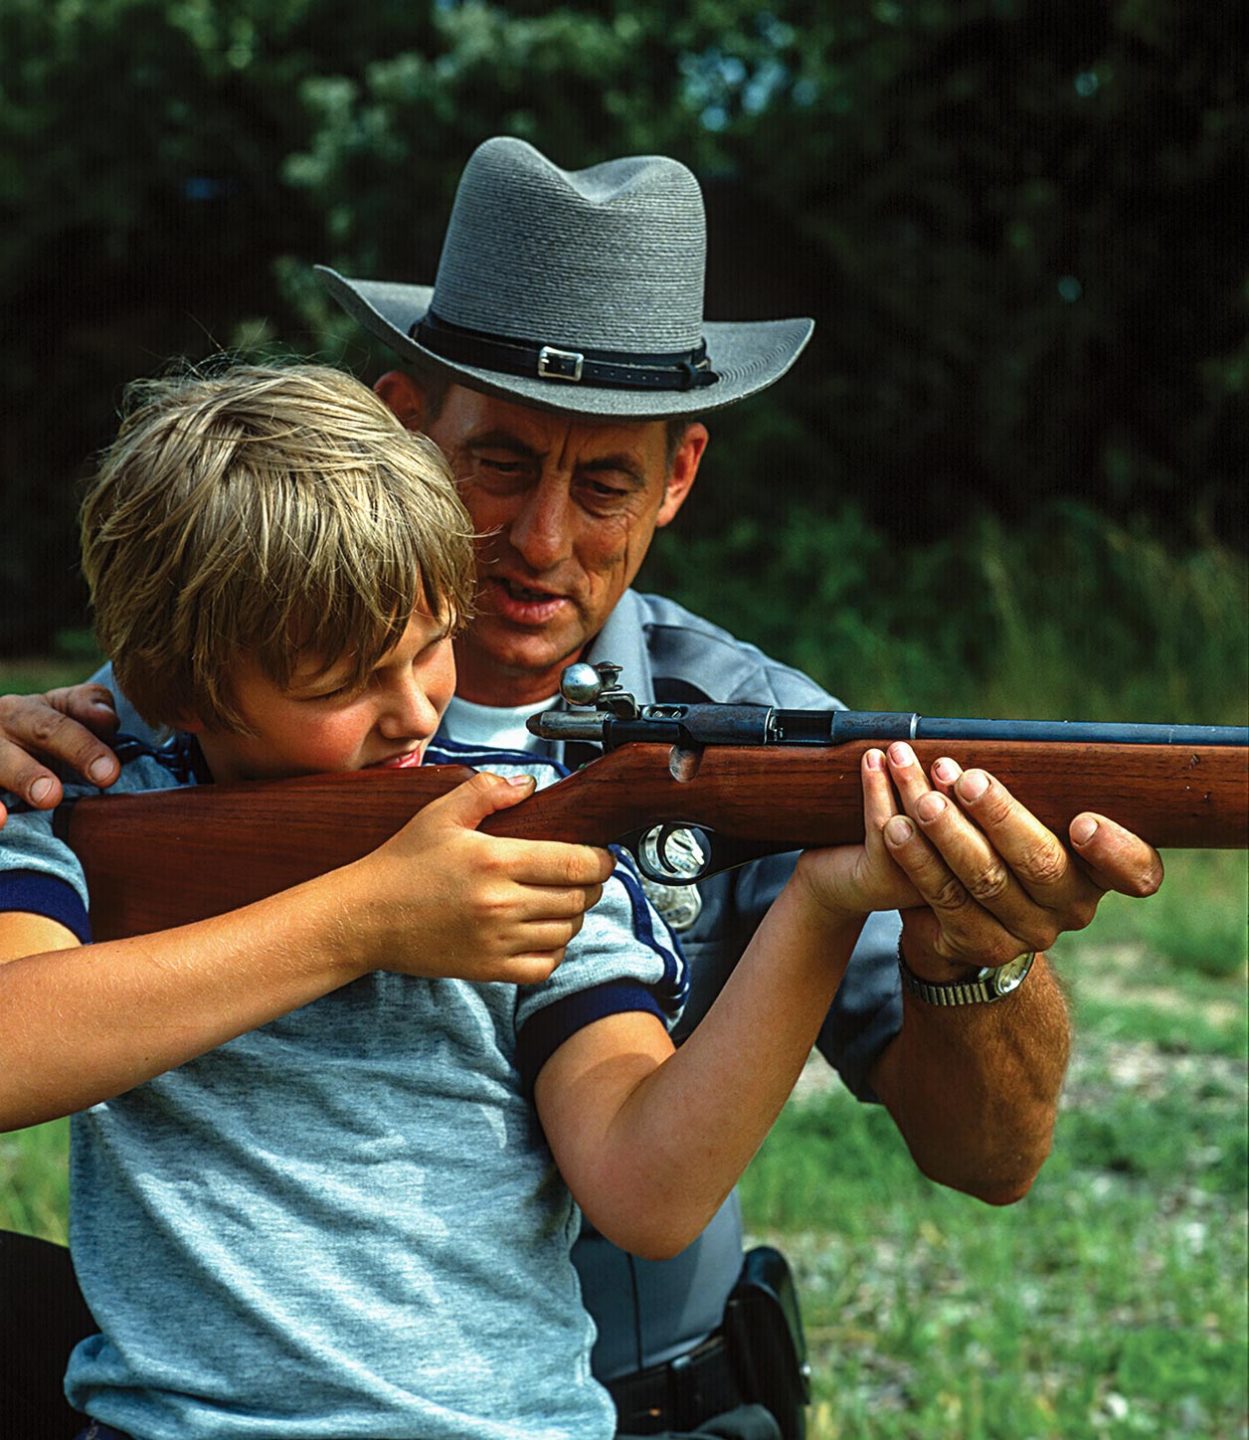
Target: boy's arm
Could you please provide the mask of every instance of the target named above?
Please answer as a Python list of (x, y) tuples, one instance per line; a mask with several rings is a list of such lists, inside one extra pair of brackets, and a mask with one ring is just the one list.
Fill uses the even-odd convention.
[(70, 930), (47, 917), (14, 911), (0, 916), (0, 1131), (20, 1128), (71, 1113), (121, 1093), (354, 979), (352, 947), (332, 944), (337, 912), (331, 888), (312, 883), (227, 915), (171, 931), (83, 947)]
[(862, 924), (861, 916), (840, 922), (831, 951), (829, 917), (804, 884), (791, 883), (775, 903), (708, 1015), (676, 1052), (658, 1019), (642, 1012), (610, 1016), (576, 1033), (555, 1052), (537, 1076), (535, 1099), (552, 1152), (573, 1195), (595, 1227), (622, 1248), (655, 1260), (677, 1254), (701, 1232), (732, 1188), (774, 1122), (808, 1056)]
[(0, 1131), (39, 1123), (107, 1099), (318, 998), (376, 968), (417, 975), (528, 982), (549, 976), (611, 870), (611, 856), (589, 847), (498, 839), (475, 831), (483, 816), (530, 793), (533, 782), (481, 774), (420, 812), (401, 832), (362, 860), (228, 914), (155, 934), (83, 947), (63, 924), (18, 910), (0, 915)]

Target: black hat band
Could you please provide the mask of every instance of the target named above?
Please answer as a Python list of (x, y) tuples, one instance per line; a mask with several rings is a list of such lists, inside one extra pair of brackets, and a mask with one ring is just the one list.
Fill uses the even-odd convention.
[(505, 339), (454, 324), (436, 316), (432, 309), (409, 329), (410, 337), (440, 358), (457, 364), (557, 382), (635, 389), (681, 391), (713, 385), (719, 379), (708, 358), (705, 339), (693, 350), (663, 353), (641, 353), (569, 349), (510, 337)]

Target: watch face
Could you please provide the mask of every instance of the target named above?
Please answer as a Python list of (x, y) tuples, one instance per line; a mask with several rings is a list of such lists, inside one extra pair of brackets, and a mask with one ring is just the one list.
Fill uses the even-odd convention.
[(993, 971), (992, 985), (997, 995), (1002, 996), (1009, 994), (1020, 985), (1030, 969), (1035, 955), (1031, 953), (1019, 957)]

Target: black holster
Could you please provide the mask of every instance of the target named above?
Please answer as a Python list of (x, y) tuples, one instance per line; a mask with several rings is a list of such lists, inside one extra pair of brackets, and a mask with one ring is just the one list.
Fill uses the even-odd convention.
[(746, 1253), (741, 1274), (725, 1308), (724, 1330), (734, 1370), (748, 1400), (762, 1405), (776, 1417), (786, 1440), (805, 1440), (805, 1409), (810, 1401), (810, 1373), (796, 1288), (786, 1258), (772, 1246), (759, 1246)]

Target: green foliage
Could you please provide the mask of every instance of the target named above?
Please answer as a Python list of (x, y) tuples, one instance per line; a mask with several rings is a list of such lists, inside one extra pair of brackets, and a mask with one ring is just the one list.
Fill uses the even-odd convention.
[[(1230, 979), (1244, 976), (1249, 958), (1249, 856), (1242, 852), (1172, 852), (1165, 856), (1166, 877), (1160, 891), (1142, 902), (1111, 895), (1103, 901), (1102, 913), (1110, 917), (1116, 933), (1126, 941), (1147, 942), (1151, 952), (1165, 959), (1173, 975)], [(1183, 1048), (1185, 1032), (1174, 1016), (1163, 1017), (1156, 1040), (1174, 1049)], [(1243, 1058), (1249, 1037), (1241, 1036), (1238, 1052)], [(1172, 1021), (1170, 1034), (1166, 1029), (1168, 1017)]]
[(8, 0), (0, 9), (0, 276), (9, 342), (0, 359), (6, 426), (0, 461), (11, 542), (0, 557), (0, 648), (44, 647), (55, 629), (82, 622), (72, 531), (73, 483), (87, 455), (107, 439), (123, 381), (220, 346), (316, 352), (369, 374), (389, 359), (324, 302), (307, 272), (324, 259), (357, 274), (429, 281), (458, 172), (473, 146), (492, 132), (525, 135), (571, 167), (625, 152), (666, 151), (692, 163), (706, 187), (710, 221), (709, 312), (713, 317), (813, 313), (820, 324), (809, 355), (767, 399), (716, 419), (715, 486), (701, 507), (700, 534), (740, 557), (748, 523), (766, 535), (777, 507), (830, 524), (850, 505), (887, 548), (966, 536), (969, 516), (985, 510), (1015, 527), (1059, 497), (1076, 497), (1132, 532), (1138, 516), (1182, 555), (1213, 536), (1240, 550), (1246, 537), (1243, 473), (1247, 361), (1243, 246), (1230, 197), (1241, 190), (1246, 123), (1228, 7), (1145, 0), (1115, 6), (988, 0), (968, 4), (707, 0), (674, 9), (652, 0), (550, 4), (388, 0)]
[[(1011, 527), (984, 511), (974, 512), (954, 535), (900, 543), (853, 505), (829, 515), (802, 504), (763, 520), (746, 514), (708, 534), (687, 514), (657, 540), (640, 580), (806, 670), (854, 706), (946, 713), (1243, 724), (1249, 707), (1249, 567), (1241, 556), (1217, 544), (1177, 553), (1140, 525), (1119, 527), (1077, 504), (1065, 502)], [(706, 496), (696, 491), (688, 506), (696, 510)]]
[(34, 1235), (64, 1243), (68, 1232), (68, 1168), (69, 1120), (58, 1121), (0, 1136), (0, 1228)]

